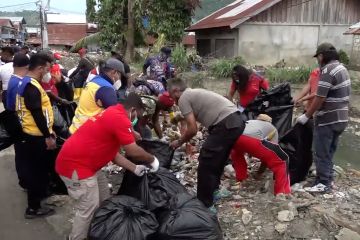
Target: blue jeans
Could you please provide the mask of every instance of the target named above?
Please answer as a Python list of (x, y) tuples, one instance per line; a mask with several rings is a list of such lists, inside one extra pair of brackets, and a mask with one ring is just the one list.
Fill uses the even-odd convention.
[(321, 183), (325, 185), (330, 187), (333, 180), (333, 156), (336, 151), (338, 143), (339, 137), (346, 127), (348, 123), (336, 123), (338, 124), (333, 124), (325, 126), (314, 126), (313, 147), (314, 159), (316, 167), (316, 171), (317, 175), (316, 180), (317, 183)]

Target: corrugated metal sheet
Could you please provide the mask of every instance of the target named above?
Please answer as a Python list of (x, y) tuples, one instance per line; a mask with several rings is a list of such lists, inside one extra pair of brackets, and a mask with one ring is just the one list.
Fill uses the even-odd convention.
[(350, 29), (343, 34), (347, 35), (360, 35), (360, 21), (359, 23), (353, 25), (349, 28)]
[(6, 18), (1, 18), (0, 16), (0, 26), (4, 26), (6, 27), (13, 28), (14, 26), (10, 19)]
[(222, 27), (226, 27), (233, 28), (245, 21), (275, 4), (282, 0), (237, 0), (221, 9), (202, 19), (189, 27), (186, 31), (191, 31), (203, 29)]
[(249, 22), (259, 22), (282, 23), (301, 23), (312, 24), (310, 23), (319, 24), (352, 24), (360, 20), (360, 0), (313, 0), (309, 1), (299, 0), (283, 0), (270, 8), (268, 9), (250, 19)]

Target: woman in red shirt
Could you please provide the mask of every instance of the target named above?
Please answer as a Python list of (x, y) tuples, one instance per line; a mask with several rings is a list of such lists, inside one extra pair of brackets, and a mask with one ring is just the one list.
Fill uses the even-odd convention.
[(265, 90), (269, 90), (269, 82), (264, 78), (251, 70), (248, 69), (241, 65), (238, 65), (233, 68), (232, 78), (232, 82), (229, 93), (229, 99), (233, 99), (235, 92), (238, 91), (239, 97), (239, 104), (241, 108), (245, 108), (261, 93), (261, 89)]

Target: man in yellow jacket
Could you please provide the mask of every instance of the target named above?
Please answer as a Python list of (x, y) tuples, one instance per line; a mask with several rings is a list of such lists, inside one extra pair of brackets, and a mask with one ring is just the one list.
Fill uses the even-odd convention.
[(81, 94), (78, 106), (75, 112), (75, 115), (72, 121), (72, 124), (69, 129), (70, 133), (74, 134), (77, 129), (91, 117), (96, 115), (101, 112), (108, 107), (112, 106), (117, 104), (117, 97), (115, 89), (113, 86), (113, 84), (121, 79), (121, 77), (124, 73), (124, 66), (122, 62), (114, 58), (111, 58), (106, 61), (105, 65), (100, 67), (100, 73), (89, 82), (85, 87)]
[(25, 218), (30, 219), (38, 217), (47, 216), (53, 214), (54, 210), (49, 208), (41, 207), (40, 202), (46, 195), (48, 184), (48, 176), (47, 171), (49, 149), (50, 151), (56, 147), (55, 136), (52, 129), (54, 118), (50, 100), (46, 93), (40, 85), (40, 81), (47, 78), (51, 78), (49, 71), (52, 60), (48, 55), (39, 53), (32, 56), (30, 60), (28, 74), (19, 82), (16, 99), (16, 108), (23, 130), (23, 141), (19, 144), (18, 151), (20, 162), (20, 168), (24, 178), (25, 187), (27, 190), (28, 206), (25, 212)]

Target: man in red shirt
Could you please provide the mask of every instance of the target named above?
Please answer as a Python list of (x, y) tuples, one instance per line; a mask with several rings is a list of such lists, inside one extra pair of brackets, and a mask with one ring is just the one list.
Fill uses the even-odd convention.
[(135, 94), (130, 94), (123, 106), (119, 104), (108, 108), (103, 112), (88, 120), (65, 142), (56, 160), (56, 170), (66, 185), (70, 196), (76, 200), (76, 211), (72, 231), (68, 239), (78, 240), (87, 238), (87, 231), (94, 212), (106, 195), (106, 190), (107, 186), (103, 186), (99, 171), (108, 163), (112, 161), (116, 164), (134, 173), (139, 176), (143, 175), (147, 168), (145, 165), (136, 165), (118, 153), (121, 147), (125, 150), (126, 155), (147, 165), (151, 168), (150, 171), (156, 171), (159, 167), (159, 162), (156, 157), (148, 153), (136, 144), (133, 135), (131, 121), (145, 110), (140, 97)]
[(236, 91), (238, 91), (239, 97), (239, 106), (243, 109), (247, 107), (256, 97), (258, 95), (261, 93), (261, 89), (265, 90), (269, 90), (269, 83), (266, 79), (241, 65), (238, 65), (233, 68), (232, 78), (232, 82), (229, 93), (229, 99), (232, 100), (234, 95)]

